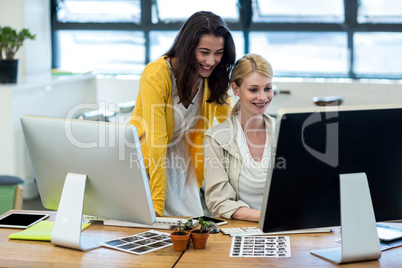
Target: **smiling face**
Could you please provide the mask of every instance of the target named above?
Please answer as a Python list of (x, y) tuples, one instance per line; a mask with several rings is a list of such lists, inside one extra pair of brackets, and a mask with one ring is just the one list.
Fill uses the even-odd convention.
[(209, 35), (203, 35), (200, 39), (199, 43), (195, 49), (195, 56), (197, 61), (199, 65), (199, 72), (198, 70), (200, 76), (205, 78), (210, 76), (214, 68), (218, 65), (222, 58), (224, 50), (224, 39), (225, 38), (207, 34)]
[(274, 97), (272, 86), (272, 79), (269, 78), (255, 71), (253, 71), (245, 77), (243, 81), (239, 87), (233, 81), (231, 85), (236, 96), (240, 97), (240, 112), (243, 118), (250, 118), (257, 115), (262, 115)]

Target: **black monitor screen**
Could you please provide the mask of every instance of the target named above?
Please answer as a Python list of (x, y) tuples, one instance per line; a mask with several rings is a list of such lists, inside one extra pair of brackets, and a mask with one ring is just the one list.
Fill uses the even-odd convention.
[(278, 121), (272, 159), (275, 159), (268, 173), (266, 189), (262, 206), (260, 228), (265, 232), (336, 226), (340, 225), (340, 197), (339, 174), (366, 172), (374, 210), (377, 221), (402, 219), (402, 106), (372, 108), (368, 107), (339, 107), (291, 110), (282, 110), (278, 116)]

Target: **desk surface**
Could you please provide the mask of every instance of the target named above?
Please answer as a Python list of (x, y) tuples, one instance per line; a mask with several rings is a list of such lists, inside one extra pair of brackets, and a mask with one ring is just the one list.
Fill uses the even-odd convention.
[[(181, 253), (173, 250), (172, 246), (142, 255), (137, 255), (102, 247), (86, 252), (55, 246), (50, 242), (15, 240), (8, 240), (10, 234), (23, 230), (21, 229), (16, 229), (0, 228), (0, 267), (55, 267), (122, 267), (172, 267), (180, 257)], [(147, 229), (104, 226), (101, 224), (94, 224), (82, 232), (89, 236), (95, 235), (104, 241), (120, 237), (124, 237), (145, 231)], [(50, 220), (55, 220), (55, 212), (45, 211), (40, 211), (51, 214)], [(28, 211), (31, 212), (40, 212), (38, 211)]]
[[(10, 234), (19, 231), (16, 229), (0, 228), (0, 267), (10, 267), (33, 266), (42, 267), (55, 266), (68, 267), (83, 266), (106, 267), (110, 266), (121, 267), (127, 266), (146, 267), (173, 267), (198, 267), (242, 267), (249, 266), (260, 267), (265, 266), (288, 267), (336, 267), (336, 265), (310, 254), (310, 250), (321, 248), (339, 247), (340, 232), (336, 229), (333, 233), (313, 234), (301, 234), (289, 235), (291, 246), (291, 258), (241, 258), (229, 257), (232, 238), (221, 233), (217, 234), (211, 234), (208, 240), (206, 249), (196, 250), (191, 246), (183, 253), (174, 251), (172, 246), (142, 255), (136, 255), (102, 247), (91, 251), (86, 252), (55, 246), (49, 242), (13, 240), (7, 239)], [(88, 235), (95, 235), (106, 240), (142, 232), (146, 229), (108, 226), (94, 224), (84, 231)], [(400, 267), (402, 252), (402, 247), (382, 252), (381, 260), (340, 265), (341, 268), (352, 267)], [(258, 224), (241, 221), (231, 220), (225, 227), (234, 227), (255, 226)], [(54, 220), (55, 212), (51, 212), (50, 220)]]
[[(193, 263), (199, 263), (206, 267), (273, 267), (339, 267), (343, 268), (356, 267), (401, 267), (402, 259), (402, 247), (392, 249), (382, 252), (382, 256), (379, 260), (356, 263), (337, 265), (310, 254), (310, 250), (340, 247), (339, 240), (341, 236), (339, 229), (337, 227), (332, 233), (299, 234), (285, 235), (290, 237), (291, 254), (291, 258), (249, 258), (229, 257), (232, 240), (232, 237), (221, 234), (209, 236), (206, 249), (202, 250), (196, 250), (191, 247), (183, 255), (178, 263), (175, 267), (189, 267)], [(257, 226), (257, 223), (250, 223), (242, 221), (230, 220), (228, 225), (222, 227), (238, 227)]]

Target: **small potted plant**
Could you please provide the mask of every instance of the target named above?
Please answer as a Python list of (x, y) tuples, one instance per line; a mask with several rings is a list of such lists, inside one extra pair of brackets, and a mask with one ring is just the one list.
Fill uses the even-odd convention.
[(185, 225), (181, 222), (183, 221), (178, 221), (178, 225), (175, 229), (170, 235), (171, 239), (173, 243), (174, 250), (179, 251), (185, 251), (187, 248), (189, 244), (190, 238), (190, 232), (189, 232), (185, 230)]
[[(190, 232), (195, 228), (193, 219), (191, 218), (189, 218), (184, 224), (180, 221), (179, 225), (173, 229), (179, 231), (181, 227), (184, 231)], [(180, 228), (179, 226), (180, 224)]]
[(34, 40), (36, 36), (31, 34), (28, 29), (23, 29), (17, 33), (17, 31), (9, 26), (3, 27), (0, 26), (0, 83), (17, 83), (18, 65), (18, 60), (14, 58), (16, 53), (23, 44), (26, 39)]
[(190, 232), (195, 228), (194, 223), (192, 218), (189, 218), (184, 224), (184, 230)]
[(194, 248), (197, 249), (204, 249), (206, 246), (207, 240), (209, 236), (209, 232), (208, 228), (209, 224), (208, 222), (203, 220), (202, 218), (198, 218), (198, 223), (200, 226), (200, 228), (191, 231), (191, 236), (193, 243)]

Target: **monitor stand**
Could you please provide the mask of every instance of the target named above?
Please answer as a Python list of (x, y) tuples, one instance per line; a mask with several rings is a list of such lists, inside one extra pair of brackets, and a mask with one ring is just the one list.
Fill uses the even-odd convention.
[(312, 254), (338, 264), (351, 262), (364, 261), (379, 259), (381, 256), (380, 242), (378, 237), (373, 207), (366, 174), (364, 173), (354, 173), (352, 174), (341, 174), (340, 177), (341, 228), (341, 247), (337, 248), (322, 249), (310, 251)]
[(86, 237), (81, 234), (83, 218), (83, 209), (86, 183), (87, 179), (87, 175), (68, 173), (65, 180), (54, 225), (51, 237), (51, 242), (56, 245), (80, 250), (85, 251), (100, 247), (97, 240), (92, 237)]

